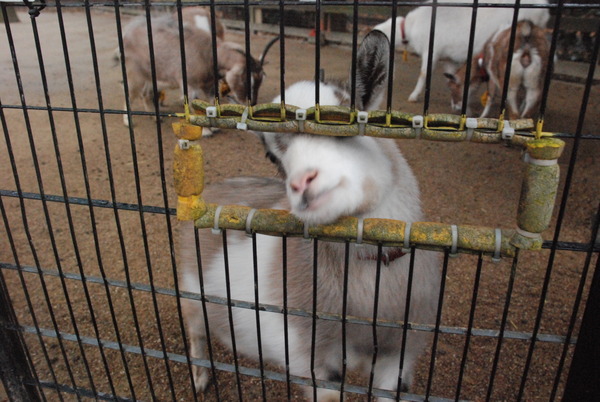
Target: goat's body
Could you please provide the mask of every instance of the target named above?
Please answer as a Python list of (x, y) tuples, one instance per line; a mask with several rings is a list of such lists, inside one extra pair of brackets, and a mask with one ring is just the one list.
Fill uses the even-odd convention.
[[(510, 119), (531, 117), (540, 100), (542, 89), (542, 83), (547, 67), (550, 46), (543, 30), (535, 25), (528, 21), (521, 21), (517, 26), (507, 96), (508, 115)], [(486, 117), (489, 113), (495, 95), (503, 90), (504, 82), (509, 55), (510, 27), (500, 30), (485, 46), (484, 63), (489, 76), (488, 87), (488, 101), (481, 116)], [(518, 100), (518, 93), (520, 88), (525, 88), (525, 98), (520, 106)]]
[[(388, 140), (369, 137), (332, 138), (305, 134), (259, 133), (266, 149), (287, 180), (247, 178), (232, 179), (218, 185), (209, 186), (204, 193), (207, 200), (221, 204), (245, 204), (255, 208), (288, 209), (307, 225), (329, 224), (344, 216), (396, 219), (411, 222), (422, 221), (417, 180), (395, 144)], [(286, 284), (283, 278), (283, 247), (281, 238), (257, 235), (257, 265), (259, 302), (311, 311), (316, 300), (316, 311), (342, 315), (347, 302), (346, 315), (370, 319), (375, 318), (404, 322), (409, 281), (411, 285), (409, 322), (433, 324), (440, 282), (438, 257), (433, 252), (416, 251), (412, 272), (409, 266), (412, 256), (400, 254), (399, 249), (387, 250), (378, 272), (378, 247), (371, 245), (349, 245), (348, 271), (345, 270), (345, 244), (289, 238), (286, 244)], [(343, 372), (343, 346), (345, 340), (348, 369), (362, 369), (369, 373), (375, 352), (374, 386), (394, 391), (397, 387), (400, 374), (405, 387), (411, 383), (414, 363), (431, 334), (411, 331), (402, 354), (402, 329), (377, 328), (377, 339), (373, 337), (373, 327), (369, 325), (347, 324), (344, 333), (341, 322), (318, 320), (315, 325), (315, 338), (312, 342), (313, 319), (290, 314), (288, 318), (290, 374), (325, 380), (338, 380)], [(227, 232), (227, 257), (230, 281), (228, 285), (225, 274), (225, 255), (222, 238), (202, 231), (199, 246), (201, 251), (205, 294), (223, 297), (230, 291), (232, 298), (253, 302), (255, 298), (253, 243), (244, 234)], [(356, 108), (370, 111), (379, 104), (387, 80), (390, 44), (382, 33), (367, 34), (358, 51)], [(263, 358), (281, 366), (285, 364), (285, 317), (280, 313), (260, 312), (260, 342)], [(259, 359), (256, 311), (234, 308), (232, 319), (237, 353)], [(193, 357), (206, 358), (205, 344), (206, 330), (200, 301), (182, 300)], [(193, 232), (189, 231), (182, 236), (181, 248), (182, 290), (200, 293), (195, 238)], [(227, 306), (210, 303), (206, 305), (211, 334), (233, 349)], [(286, 100), (300, 108), (315, 105), (315, 88), (312, 82), (299, 82), (286, 90)], [(320, 83), (320, 104), (337, 105), (349, 98), (347, 87)], [(207, 370), (194, 367), (197, 389), (204, 389), (208, 381)], [(319, 400), (340, 398), (339, 391), (320, 389), (316, 393)]]
[[(129, 85), (130, 99), (142, 98), (145, 110), (149, 110), (147, 101), (148, 95), (154, 92), (148, 89), (152, 84), (152, 66), (154, 66), (158, 91), (177, 88), (184, 94), (184, 70), (186, 74), (187, 92), (190, 99), (201, 97), (212, 100), (215, 96), (215, 83), (222, 79), (227, 85), (232, 99), (237, 102), (245, 101), (248, 97), (246, 90), (246, 56), (243, 48), (234, 43), (217, 40), (217, 78), (213, 63), (213, 42), (208, 15), (205, 10), (193, 7), (182, 14), (182, 28), (185, 45), (185, 71), (182, 67), (182, 58), (180, 48), (180, 33), (179, 22), (176, 14), (165, 14), (151, 19), (153, 50), (153, 57), (151, 61), (146, 18), (142, 16), (134, 19), (125, 28), (123, 37), (125, 60)], [(251, 89), (250, 94), (253, 105), (256, 101), (263, 76), (262, 66), (250, 56)], [(221, 23), (217, 22), (217, 35), (223, 35)], [(124, 115), (124, 124), (129, 125), (129, 119)]]
[[(287, 284), (283, 283), (282, 238), (257, 235), (258, 286), (260, 303), (284, 306), (283, 292), (286, 285), (288, 308), (312, 311), (313, 296), (317, 301), (317, 311), (342, 315), (344, 296), (344, 244), (318, 242), (317, 289), (313, 294), (313, 243), (296, 237), (287, 239)], [(379, 291), (375, 292), (377, 274), (376, 247), (351, 245), (346, 296), (348, 316), (372, 319), (375, 300), (379, 299), (377, 319), (403, 322), (411, 257), (407, 255), (394, 260), (387, 266), (381, 265)], [(244, 203), (257, 208), (286, 208), (284, 183), (278, 180), (248, 178), (229, 181), (208, 188), (205, 193), (207, 199), (222, 205)], [(411, 307), (408, 322), (433, 325), (437, 303), (436, 292), (439, 288), (438, 260), (432, 252), (417, 251), (412, 280)], [(242, 233), (228, 231), (227, 235), (228, 259), (231, 299), (254, 302), (255, 298), (252, 241)], [(338, 379), (343, 371), (342, 323), (317, 320), (314, 361), (316, 379)], [(376, 365), (374, 383), (376, 387), (391, 390), (396, 389), (399, 373), (402, 338), (402, 329), (377, 328), (378, 361)], [(222, 238), (205, 230), (200, 233), (200, 249), (202, 255), (204, 294), (226, 298), (227, 292)], [(291, 374), (311, 378), (312, 319), (290, 315), (288, 319), (288, 348)], [(365, 374), (369, 373), (374, 350), (373, 330), (371, 326), (346, 324), (347, 369), (362, 369)], [(284, 316), (278, 313), (260, 312), (260, 322), (262, 354), (264, 359), (283, 367), (285, 362)], [(242, 356), (259, 359), (256, 314), (254, 310), (233, 308), (233, 317), (236, 349)], [(206, 358), (204, 347), (206, 336), (201, 303), (196, 301), (182, 300), (188, 327), (192, 356)], [(194, 234), (188, 230), (182, 238), (180, 266), (183, 270), (182, 290), (200, 294)], [(428, 341), (430, 333), (409, 332), (404, 356), (402, 384), (411, 384), (414, 363)], [(207, 308), (211, 334), (228, 347), (233, 348), (226, 306), (208, 303)], [(400, 217), (405, 204), (400, 196), (396, 209), (388, 214)], [(421, 217), (413, 212), (403, 216), (407, 221), (418, 221)], [(405, 161), (401, 159), (397, 168), (405, 169)], [(279, 202), (273, 203), (272, 198), (279, 198)]]
[[(178, 88), (183, 92), (183, 75), (181, 61), (179, 30), (176, 22), (171, 15), (151, 18), (154, 61), (154, 66), (158, 90)], [(152, 82), (152, 65), (150, 59), (150, 53), (147, 26), (145, 18), (136, 18), (127, 26), (124, 36), (125, 61), (129, 86), (130, 99), (141, 98), (146, 111), (148, 108), (145, 86)], [(214, 79), (211, 42), (210, 34), (184, 24), (183, 30), (185, 38), (186, 66), (188, 93), (191, 99), (203, 95), (211, 99), (214, 95)], [(123, 120), (127, 125), (129, 120)]]
[[(447, 60), (456, 64), (462, 64), (467, 60), (469, 39), (471, 25), (472, 9), (468, 7), (438, 7), (436, 15), (434, 45), (432, 56), (432, 68), (441, 60)], [(429, 39), (431, 23), (431, 6), (421, 6), (408, 13), (404, 19), (404, 32), (408, 47), (422, 58), (420, 74), (416, 85), (408, 100), (415, 102), (424, 89), (429, 53)], [(486, 41), (501, 27), (512, 22), (514, 12), (512, 8), (483, 8), (478, 8), (474, 39), (473, 54), (481, 52)], [(549, 13), (547, 9), (537, 8), (521, 8), (517, 19), (522, 20), (527, 19), (542, 27), (546, 25), (549, 18)], [(402, 46), (402, 40), (401, 29), (402, 17), (398, 17), (396, 33), (396, 47)], [(373, 28), (383, 31), (390, 37), (391, 33), (391, 19)], [(488, 3), (514, 4), (514, 0), (492, 0)], [(547, 4), (547, 0), (531, 0), (526, 3), (541, 4)], [(441, 0), (437, 3), (455, 2), (451, 0)]]
[[(542, 88), (542, 81), (546, 73), (550, 46), (543, 29), (537, 26), (529, 20), (519, 21), (516, 28), (513, 54), (507, 96), (508, 117), (511, 119), (531, 117), (540, 99)], [(469, 99), (481, 84), (486, 83), (488, 94), (484, 109), (479, 117), (488, 117), (496, 95), (502, 94), (509, 56), (509, 47), (511, 27), (500, 28), (486, 43), (482, 52), (472, 62), (469, 90)], [(466, 78), (466, 63), (454, 74), (446, 73), (451, 94), (451, 103), (454, 110), (459, 112), (462, 107), (464, 86)], [(520, 88), (524, 88), (525, 96), (523, 101), (519, 102), (518, 97)], [(471, 113), (467, 106), (467, 114)]]

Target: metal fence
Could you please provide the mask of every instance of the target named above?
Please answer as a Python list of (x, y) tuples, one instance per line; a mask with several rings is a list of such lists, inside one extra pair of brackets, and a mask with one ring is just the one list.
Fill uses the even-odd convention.
[[(550, 9), (548, 73), (542, 78), (542, 100), (532, 120), (505, 121), (508, 82), (502, 89), (495, 119), (470, 119), (465, 101), (459, 114), (450, 113), (450, 96), (440, 68), (429, 63), (423, 100), (413, 104), (405, 101), (419, 73), (419, 57), (391, 58), (385, 110), (359, 115), (353, 101), (348, 107), (332, 108), (318, 104), (299, 119), (295, 105), (268, 103), (294, 81), (346, 76), (355, 69), (358, 38), (376, 21), (394, 19), (415, 7), (413, 2), (305, 1), (105, 2), (0, 2), (2, 14), (0, 117), (3, 132), (0, 199), (2, 230), (0, 253), (0, 369), (4, 393), (11, 400), (117, 399), (122, 400), (285, 400), (305, 398), (304, 388), (339, 390), (341, 399), (360, 400), (376, 397), (409, 400), (595, 400), (600, 397), (597, 341), (599, 288), (599, 134), (598, 50), (600, 45), (599, 4), (557, 2), (542, 6)], [(234, 175), (276, 175), (277, 169), (264, 157), (261, 143), (250, 131), (233, 130), (240, 122), (255, 131), (304, 131), (319, 135), (368, 135), (397, 141), (419, 179), (425, 212), (432, 223), (367, 222), (359, 234), (357, 219), (349, 218), (333, 226), (306, 229), (301, 222), (277, 212), (211, 205), (197, 223), (196, 235), (217, 225), (227, 248), (227, 232), (250, 231), (255, 259), (261, 246), (255, 233), (280, 236), (284, 251), (291, 237), (310, 237), (317, 269), (317, 247), (333, 240), (352, 248), (358, 237), (378, 247), (377, 270), (381, 270), (386, 247), (435, 249), (443, 261), (435, 322), (389, 321), (325, 311), (309, 310), (263, 303), (257, 298), (236, 300), (218, 295), (182, 291), (178, 250), (177, 191), (180, 180), (170, 169), (188, 135), (199, 126), (221, 127), (221, 131), (198, 141), (204, 151), (204, 178), (209, 184)], [(377, 333), (395, 334), (399, 341), (416, 332), (433, 335), (417, 364), (411, 389), (376, 389), (372, 370), (365, 376), (346, 368), (344, 348), (343, 372), (333, 378), (294, 375), (288, 359), (282, 368), (261, 355), (257, 362), (209, 336), (207, 359), (191, 356), (182, 303), (191, 300), (226, 307), (233, 328), (232, 311), (254, 310), (260, 332), (259, 315), (270, 314), (303, 319), (314, 328), (329, 322), (370, 328), (377, 351)], [(243, 16), (243, 21), (221, 19), (227, 25), (226, 40), (240, 44), (246, 55), (258, 55), (277, 33), (279, 41), (266, 57), (264, 80), (255, 106), (250, 91), (244, 105), (229, 105), (218, 80), (213, 83), (215, 97), (192, 102), (194, 113), (185, 113), (179, 91), (164, 91), (153, 66), (145, 93), (155, 94), (147, 111), (129, 93), (132, 74), (126, 67), (124, 39), (128, 22), (140, 14), (151, 44), (153, 16), (170, 14), (178, 24), (180, 56), (171, 60), (187, 82), (181, 9), (205, 5), (213, 28), (218, 14)], [(565, 153), (546, 158), (557, 159), (562, 174), (549, 181), (524, 171), (519, 149), (541, 141), (565, 141)], [(576, 13), (583, 27), (594, 26), (594, 33), (575, 29), (585, 56), (576, 63), (554, 57), (567, 34), (562, 24)], [(279, 26), (261, 23), (261, 7), (272, 15), (289, 11), (314, 17), (314, 29), (281, 17)], [(211, 381), (204, 393), (195, 393), (195, 367), (209, 368)], [(527, 213), (543, 215), (541, 230), (529, 230)], [(218, 59), (216, 30), (210, 34), (212, 57)], [(514, 11), (541, 6), (518, 2)], [(473, 11), (506, 5), (480, 3)], [(311, 272), (306, 287), (318, 287)], [(472, 50), (475, 25), (471, 24), (469, 46)], [(441, 6), (433, 2), (432, 21)], [(540, 207), (537, 189), (546, 194)], [(458, 3), (444, 3), (445, 8), (458, 7)]]

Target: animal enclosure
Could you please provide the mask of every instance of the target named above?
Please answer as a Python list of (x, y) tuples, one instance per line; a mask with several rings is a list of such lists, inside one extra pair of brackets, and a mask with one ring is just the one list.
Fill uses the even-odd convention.
[[(407, 101), (421, 72), (421, 57), (400, 43), (401, 29), (387, 32), (392, 56), (381, 104), (366, 115), (353, 96), (333, 109), (322, 91), (306, 101), (317, 104), (300, 108), (284, 90), (300, 80), (350, 81), (348, 93), (353, 92), (360, 43), (374, 25), (406, 16), (418, 4), (394, 1), (264, 2), (57, 2), (0, 2), (2, 17), (0, 48), (0, 121), (2, 125), (0, 206), (2, 217), (0, 244), (0, 350), (1, 396), (14, 400), (116, 399), (121, 400), (309, 400), (316, 391), (329, 390), (346, 400), (366, 400), (372, 397), (408, 400), (597, 400), (598, 351), (592, 329), (598, 327), (600, 205), (600, 89), (597, 69), (600, 38), (597, 4), (558, 3), (512, 6), (482, 3), (474, 10), (507, 8), (516, 22), (515, 10), (546, 8), (550, 17), (544, 29), (550, 46), (548, 74), (541, 78), (541, 98), (532, 117), (505, 122), (509, 84), (499, 89), (488, 119), (479, 119), (482, 91), (461, 90), (467, 99), (459, 110), (452, 110), (443, 61), (428, 65), (424, 90), (415, 103)], [(431, 322), (381, 318), (389, 299), (373, 300), (368, 314), (357, 315), (322, 309), (294, 305), (269, 303), (263, 286), (244, 300), (188, 290), (182, 282), (181, 221), (197, 211), (184, 208), (187, 201), (198, 207), (200, 192), (181, 193), (181, 184), (204, 176), (207, 210), (196, 222), (198, 236), (226, 245), (229, 254), (244, 240), (256, 248), (257, 276), (265, 269), (261, 251), (274, 241), (284, 250), (297, 243), (315, 263), (305, 272), (308, 295), (317, 294), (318, 251), (331, 246), (374, 248), (373, 279), (402, 260), (412, 267), (427, 251), (439, 259), (440, 282), (434, 295), (435, 313)], [(418, 181), (424, 223), (348, 217), (327, 226), (309, 226), (284, 212), (246, 204), (219, 207), (209, 195), (224, 179), (242, 176), (278, 177), (280, 169), (267, 158), (260, 138), (252, 131), (378, 138), (398, 146)], [(206, 359), (192, 356), (183, 304), (191, 300), (222, 308), (231, 334), (239, 325), (233, 313), (245, 311), (261, 345), (266, 317), (303, 322), (307, 329), (331, 328), (340, 335), (339, 354), (346, 356), (338, 374), (321, 379), (313, 366), (306, 376), (290, 371), (290, 361), (240, 353), (217, 335), (209, 337)], [(206, 93), (196, 94), (189, 84), (184, 59), (191, 47), (180, 43), (197, 21), (185, 23), (186, 10), (202, 5), (209, 60), (224, 56), (221, 39), (242, 59), (243, 70), (226, 67), (213, 74)], [(378, 387), (373, 369), (394, 349), (401, 364), (407, 348), (401, 342), (423, 334), (430, 339), (416, 360), (411, 387)], [(586, 60), (574, 62), (554, 57), (572, 15), (593, 28)], [(181, 83), (167, 85), (157, 70), (156, 20), (168, 15), (176, 35), (168, 65), (181, 73)], [(131, 73), (126, 27), (137, 20), (146, 42), (134, 49), (149, 60), (146, 83), (135, 98), (130, 96)], [(356, 352), (346, 345), (347, 328), (362, 328), (370, 342), (366, 367), (346, 366)], [(261, 7), (266, 15), (287, 12), (312, 16), (312, 26), (293, 26), (289, 18), (274, 26), (261, 21)], [(523, 158), (524, 145), (544, 141), (564, 140), (562, 155), (539, 156), (529, 147), (530, 160)], [(532, 179), (531, 160), (558, 160), (532, 169), (560, 169), (560, 176)], [(195, 392), (197, 367), (206, 367), (210, 380), (204, 392)], [(432, 21), (459, 3), (428, 4)], [(203, 163), (178, 160), (184, 152), (201, 146)], [(289, 340), (282, 343), (303, 343), (315, 355), (315, 338)], [(199, 242), (198, 255), (208, 268), (207, 244)], [(219, 20), (225, 28), (223, 40), (211, 29)], [(200, 126), (221, 128), (198, 139)], [(264, 71), (260, 85), (247, 71), (260, 69)], [(234, 77), (240, 78), (241, 94), (234, 102)], [(547, 193), (539, 204), (526, 198), (536, 192)], [(401, 293), (403, 318), (405, 301), (410, 299), (410, 284)], [(278, 264), (291, 263), (295, 257), (282, 252)], [(524, 210), (542, 216), (523, 223)], [(463, 62), (469, 66), (477, 55), (470, 53)], [(345, 301), (349, 290), (334, 289)], [(177, 174), (193, 166), (184, 180)], [(425, 44), (436, 47), (436, 34)], [(383, 347), (397, 339), (397, 349)], [(271, 102), (284, 94), (285, 104)]]

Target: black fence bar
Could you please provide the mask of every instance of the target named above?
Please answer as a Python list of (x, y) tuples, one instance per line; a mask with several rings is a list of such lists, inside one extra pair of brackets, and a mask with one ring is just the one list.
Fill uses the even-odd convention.
[(27, 347), (20, 331), (11, 330), (7, 328), (9, 325), (18, 326), (18, 321), (14, 311), (2, 270), (0, 270), (0, 323), (0, 337), (2, 340), (0, 343), (0, 376), (6, 392), (10, 400), (21, 401), (37, 401), (41, 400), (38, 389), (39, 385), (39, 381), (27, 355)]
[(597, 311), (600, 311), (600, 258), (598, 258), (588, 296), (577, 343), (575, 350), (563, 396), (563, 400), (567, 402), (572, 401), (592, 401), (600, 399), (600, 365), (600, 342), (598, 342), (598, 335), (600, 332), (600, 316)]

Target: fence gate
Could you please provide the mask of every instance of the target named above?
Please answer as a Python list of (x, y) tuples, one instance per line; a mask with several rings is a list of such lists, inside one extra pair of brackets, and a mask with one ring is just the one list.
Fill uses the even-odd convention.
[[(598, 61), (600, 42), (600, 4), (534, 1), (453, 2), (373, 1), (42, 1), (0, 0), (2, 23), (0, 43), (0, 178), (0, 336), (0, 400), (308, 400), (312, 398), (424, 400), (600, 400), (600, 351), (598, 346), (600, 295), (600, 101)], [(345, 137), (327, 142), (339, 150), (353, 137), (385, 144), (381, 159), (397, 144), (418, 180), (424, 220), (395, 220), (388, 216), (344, 217), (326, 225), (308, 224), (266, 200), (286, 193), (275, 177), (285, 177), (289, 164), (285, 139), (307, 136)], [(527, 79), (539, 88), (539, 100), (528, 114), (511, 103), (515, 77), (530, 65), (543, 66)], [(332, 107), (324, 85), (347, 80), (347, 101)], [(380, 83), (385, 93), (375, 110), (366, 110), (363, 88)], [(251, 183), (269, 183), (265, 194), (222, 180), (239, 176), (263, 176)], [(303, 79), (314, 92), (296, 99), (284, 89)], [(390, 73), (380, 82), (361, 74), (379, 61)], [(331, 285), (318, 279), (331, 266), (340, 268)], [(206, 353), (190, 348), (208, 328)], [(369, 295), (362, 310), (352, 308), (359, 289)], [(249, 277), (240, 278), (237, 265), (250, 266)], [(543, 21), (526, 32), (522, 20)], [(303, 175), (306, 186), (318, 177), (316, 171)], [(219, 201), (222, 193), (239, 200), (233, 204)], [(374, 183), (365, 182), (359, 192), (374, 191)], [(384, 293), (395, 286), (385, 280), (400, 277), (396, 291)], [(533, 94), (521, 87), (516, 102)], [(260, 132), (285, 133), (280, 137), (258, 137)], [(290, 180), (288, 194), (296, 194), (299, 184)], [(433, 307), (428, 316), (419, 313), (426, 302)], [(268, 159), (262, 146), (274, 138)], [(420, 75), (424, 90), (411, 92)], [(319, 150), (298, 160), (318, 160)], [(220, 280), (227, 294), (213, 293)], [(492, 49), (504, 32), (507, 42)], [(436, 270), (422, 261), (440, 261)], [(376, 26), (387, 35), (367, 33)], [(182, 274), (190, 264), (200, 270)], [(236, 257), (245, 246), (248, 258)], [(410, 349), (423, 339), (422, 350)]]

